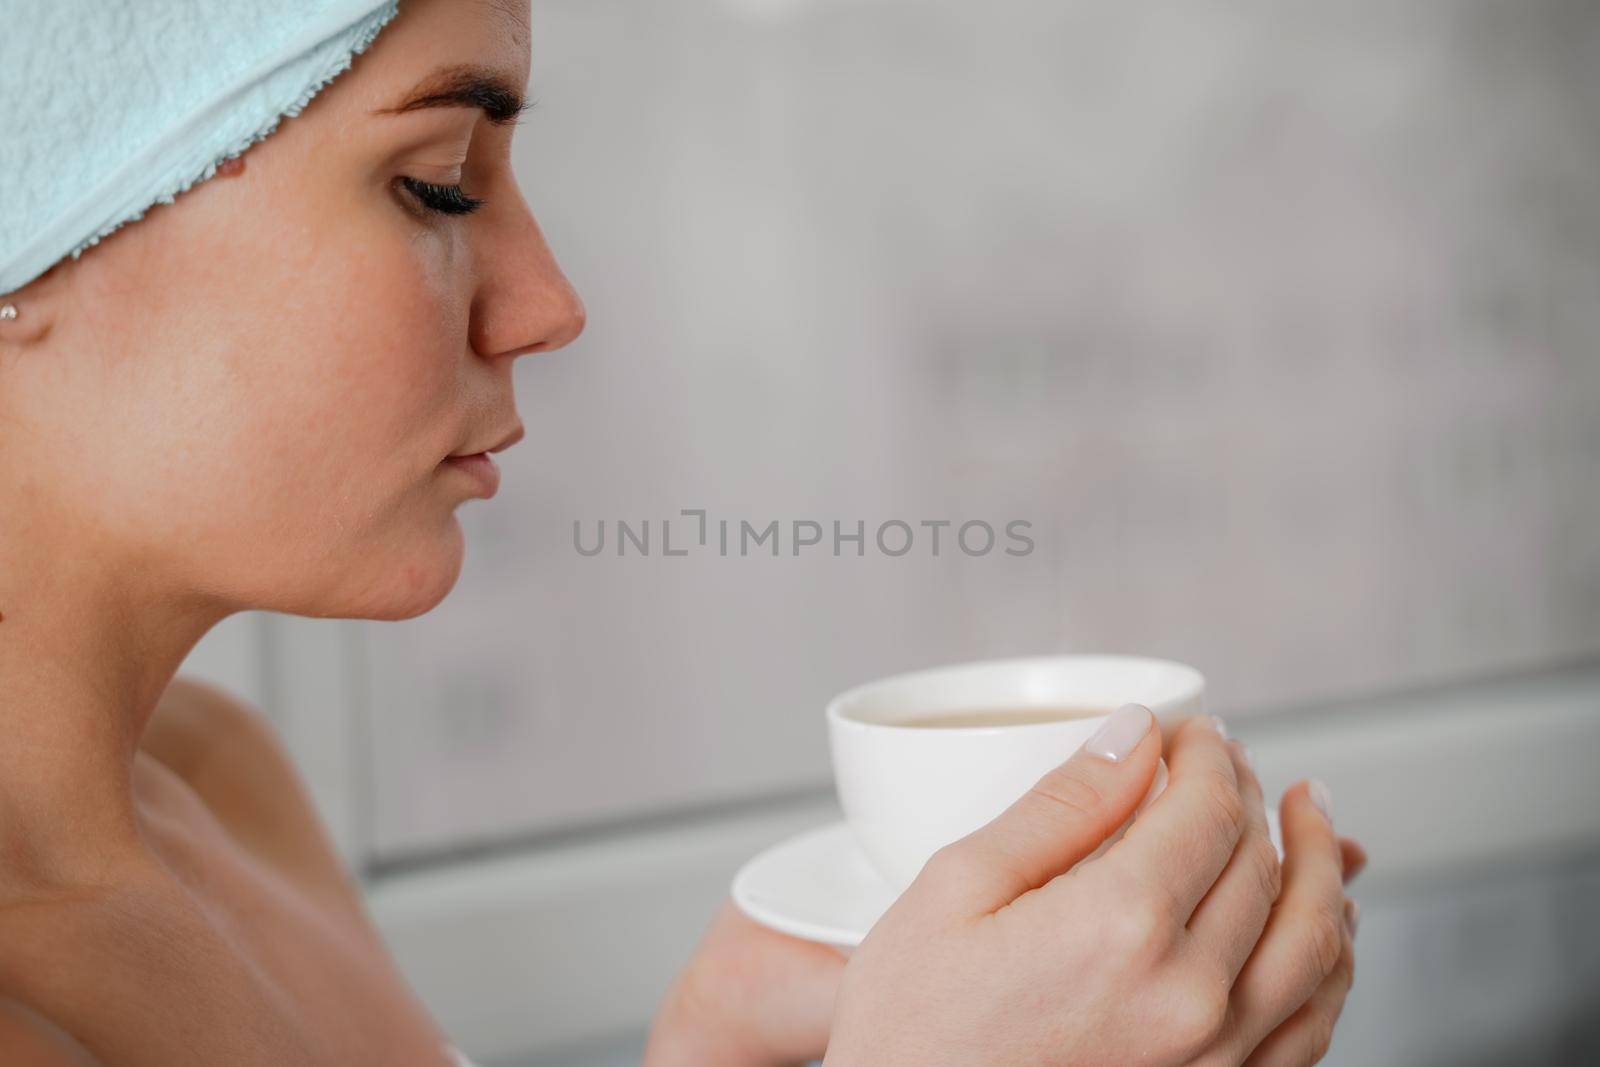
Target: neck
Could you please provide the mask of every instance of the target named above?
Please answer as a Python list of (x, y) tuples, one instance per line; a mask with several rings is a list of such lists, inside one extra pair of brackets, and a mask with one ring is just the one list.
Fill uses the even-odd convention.
[(164, 590), (132, 560), (119, 560), (61, 539), (44, 538), (0, 515), (0, 645), (0, 855), (18, 861), (8, 873), (52, 884), (99, 881), (99, 875), (142, 845), (132, 786), (133, 761), (145, 726), (178, 667), (203, 634), (229, 613), (218, 605)]

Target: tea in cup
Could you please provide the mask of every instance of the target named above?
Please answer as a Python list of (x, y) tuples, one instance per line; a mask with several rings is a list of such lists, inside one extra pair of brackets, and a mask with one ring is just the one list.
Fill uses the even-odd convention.
[[(866, 858), (895, 892), (903, 891), (935, 851), (988, 823), (1087, 741), (1114, 710), (1130, 702), (1149, 707), (1161, 727), (1170, 726), (1203, 710), (1204, 677), (1195, 669), (1172, 661), (1133, 656), (1067, 655), (977, 662), (904, 674), (858, 686), (834, 698), (825, 709), (837, 791), (846, 818)], [(1164, 763), (1139, 810), (1149, 803), (1165, 784)]]

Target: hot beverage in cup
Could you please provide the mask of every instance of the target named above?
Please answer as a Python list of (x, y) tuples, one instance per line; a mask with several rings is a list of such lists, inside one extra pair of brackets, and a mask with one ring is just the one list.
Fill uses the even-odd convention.
[(1109, 714), (1112, 709), (1046, 706), (1021, 706), (963, 709), (909, 716), (895, 723), (902, 727), (925, 728), (1025, 725), (1100, 717)]
[[(972, 663), (900, 675), (854, 688), (830, 701), (826, 712), (837, 790), (847, 821), (868, 860), (895, 892), (905, 889), (933, 852), (990, 821), (1092, 736), (1113, 710), (1129, 702), (1148, 706), (1160, 724), (1169, 725), (1203, 711), (1204, 679), (1196, 669), (1171, 661), (1129, 656), (1057, 656)], [(1164, 764), (1144, 803), (1148, 804), (1166, 782)]]

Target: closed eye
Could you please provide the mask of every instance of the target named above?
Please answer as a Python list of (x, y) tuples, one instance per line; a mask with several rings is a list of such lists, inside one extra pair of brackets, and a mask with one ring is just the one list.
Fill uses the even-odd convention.
[(426, 209), (448, 215), (461, 215), (470, 214), (484, 204), (486, 200), (466, 195), (460, 184), (448, 185), (439, 185), (408, 177), (401, 177), (400, 182)]

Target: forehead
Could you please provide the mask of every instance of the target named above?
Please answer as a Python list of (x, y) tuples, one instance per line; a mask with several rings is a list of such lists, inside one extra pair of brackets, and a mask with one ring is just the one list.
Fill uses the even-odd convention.
[(502, 19), (510, 35), (518, 46), (525, 50), (529, 47), (530, 29), (530, 0), (473, 0), (477, 4), (490, 8)]
[(528, 0), (401, 0), (398, 18), (380, 35), (372, 53), (373, 76), (369, 82), (369, 106), (394, 105), (430, 73), (444, 67), (472, 66), (494, 70), (521, 89), (528, 81), (531, 56)]

